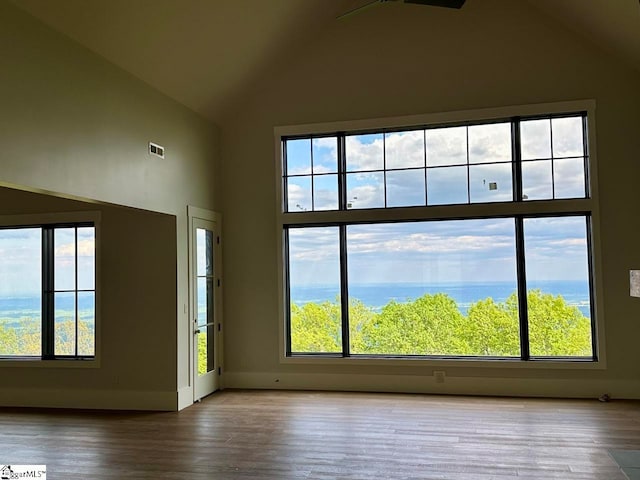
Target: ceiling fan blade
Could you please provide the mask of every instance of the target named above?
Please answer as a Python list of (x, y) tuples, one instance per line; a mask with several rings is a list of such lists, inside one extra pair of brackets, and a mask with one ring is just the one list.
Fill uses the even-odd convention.
[(466, 0), (403, 0), (405, 3), (422, 5), (443, 7), (450, 8), (460, 9), (464, 4)]

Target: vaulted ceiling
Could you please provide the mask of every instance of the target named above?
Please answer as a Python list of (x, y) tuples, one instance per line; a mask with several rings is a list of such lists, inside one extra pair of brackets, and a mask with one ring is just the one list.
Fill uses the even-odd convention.
[[(323, 30), (331, 27), (337, 16), (367, 2), (366, 0), (56, 0), (9, 0), (32, 15), (193, 110), (215, 121), (242, 96), (244, 91), (273, 62), (286, 52), (312, 39)], [(640, 3), (636, 0), (528, 0), (530, 7), (542, 12), (563, 27), (570, 30), (640, 72)], [(456, 14), (464, 15), (465, 9), (482, 8), (482, 0), (467, 0), (467, 5)], [(412, 8), (424, 14), (424, 6), (403, 4), (401, 8)], [(374, 8), (397, 8), (397, 5), (385, 4)], [(444, 9), (428, 7), (437, 15)]]

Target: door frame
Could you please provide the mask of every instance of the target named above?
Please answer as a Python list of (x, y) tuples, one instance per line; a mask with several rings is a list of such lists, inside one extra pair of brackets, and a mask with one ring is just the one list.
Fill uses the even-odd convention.
[(195, 277), (196, 271), (196, 259), (194, 226), (195, 220), (202, 220), (214, 223), (217, 238), (214, 244), (214, 302), (213, 306), (214, 320), (218, 327), (214, 337), (214, 364), (220, 370), (216, 373), (217, 377), (217, 387), (213, 391), (223, 389), (222, 374), (222, 367), (224, 355), (223, 348), (223, 319), (222, 294), (223, 290), (222, 283), (223, 274), (222, 261), (222, 217), (220, 213), (188, 205), (187, 207), (188, 227), (188, 292), (189, 300), (188, 317), (189, 347), (188, 351), (189, 357), (188, 363), (189, 367), (189, 384), (192, 390), (193, 402), (199, 401), (202, 397), (197, 397), (196, 393), (197, 365), (195, 359), (197, 346), (195, 342), (195, 325), (194, 320), (197, 314)]

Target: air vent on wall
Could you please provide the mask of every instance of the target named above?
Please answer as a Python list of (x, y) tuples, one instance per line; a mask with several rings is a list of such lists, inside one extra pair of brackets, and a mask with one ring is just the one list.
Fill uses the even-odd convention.
[(164, 154), (165, 150), (162, 146), (150, 142), (149, 145), (149, 154), (157, 156), (161, 158), (164, 158)]

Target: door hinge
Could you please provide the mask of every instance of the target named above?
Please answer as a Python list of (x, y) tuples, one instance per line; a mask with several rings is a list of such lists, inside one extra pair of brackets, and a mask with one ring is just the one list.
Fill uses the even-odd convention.
[(216, 239), (218, 245), (219, 243), (220, 245), (220, 238), (218, 235)]
[(222, 331), (221, 330), (221, 323), (218, 323), (218, 332)]
[(221, 367), (218, 367), (218, 375), (221, 375)]
[(221, 284), (221, 280), (219, 279), (217, 279), (217, 285), (219, 288)]

